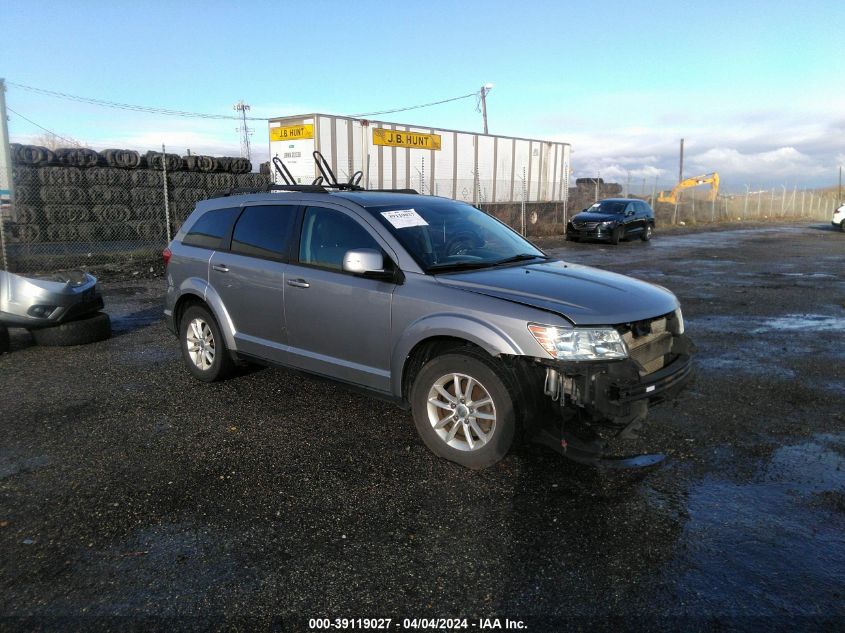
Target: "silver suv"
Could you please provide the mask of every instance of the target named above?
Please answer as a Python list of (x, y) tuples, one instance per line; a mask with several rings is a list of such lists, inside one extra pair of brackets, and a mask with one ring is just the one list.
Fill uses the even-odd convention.
[(421, 440), (437, 455), (471, 468), (485, 468), (504, 458), (519, 434), (550, 445), (574, 460), (590, 463), (609, 462), (608, 447), (613, 437), (635, 437), (651, 405), (677, 394), (691, 375), (692, 346), (686, 337), (679, 303), (671, 291), (632, 278), (554, 259), (489, 215), (463, 202), (409, 193), (333, 190), (317, 186), (290, 187), (268, 192), (228, 195), (200, 202), (164, 253), (167, 270), (166, 323), (178, 335), (186, 367), (200, 381), (216, 381), (230, 374), (238, 363), (251, 362), (289, 367), (343, 382), (410, 409)]

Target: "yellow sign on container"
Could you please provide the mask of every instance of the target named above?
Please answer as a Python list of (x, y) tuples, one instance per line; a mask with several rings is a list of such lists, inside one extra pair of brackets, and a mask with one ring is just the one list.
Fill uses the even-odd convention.
[(441, 136), (436, 134), (427, 134), (377, 128), (373, 128), (373, 143), (376, 145), (440, 151), (441, 147)]
[(314, 128), (313, 124), (298, 125), (281, 127), (270, 128), (270, 141), (300, 140), (305, 139), (314, 139)]

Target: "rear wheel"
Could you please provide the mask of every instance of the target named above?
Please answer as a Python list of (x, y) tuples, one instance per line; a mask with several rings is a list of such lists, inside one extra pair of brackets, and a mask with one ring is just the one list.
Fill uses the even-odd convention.
[(411, 392), (411, 402), (414, 420), (419, 435), (428, 448), (437, 455), (466, 467), (474, 469), (486, 468), (500, 461), (509, 451), (515, 436), (516, 417), (513, 400), (507, 387), (504, 372), (493, 359), (487, 358), (480, 352), (468, 351), (436, 357), (423, 366), (415, 380)]
[(647, 224), (646, 227), (641, 235), (641, 240), (644, 241), (648, 241), (651, 239), (653, 231), (653, 227), (649, 224)]
[(105, 313), (98, 312), (86, 317), (66, 322), (56, 326), (30, 330), (34, 340), (40, 346), (73, 346), (87, 344), (111, 338), (111, 325), (109, 316)]
[(208, 309), (202, 306), (194, 305), (185, 310), (180, 321), (180, 340), (183, 359), (190, 373), (199, 380), (206, 382), (212, 382), (223, 379), (231, 373), (234, 367), (234, 362), (227, 348), (220, 329), (214, 317)]
[(10, 339), (8, 329), (4, 324), (0, 324), (0, 354), (8, 352), (10, 348)]

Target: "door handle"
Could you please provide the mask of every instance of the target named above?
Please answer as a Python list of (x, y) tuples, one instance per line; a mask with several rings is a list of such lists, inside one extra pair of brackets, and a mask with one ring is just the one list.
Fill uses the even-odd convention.
[(287, 284), (294, 287), (303, 288), (309, 288), (311, 284), (302, 279), (292, 279), (287, 281)]
[(212, 265), (212, 270), (225, 273), (230, 271), (228, 270), (231, 270), (224, 264), (215, 264), (217, 265)]

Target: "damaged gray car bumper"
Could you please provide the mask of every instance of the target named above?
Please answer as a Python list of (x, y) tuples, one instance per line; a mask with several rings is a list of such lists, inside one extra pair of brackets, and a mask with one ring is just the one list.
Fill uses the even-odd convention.
[(54, 326), (86, 315), (102, 309), (104, 304), (97, 280), (93, 275), (80, 271), (73, 271), (66, 273), (59, 273), (43, 278), (27, 277), (0, 270), (0, 322), (6, 325), (31, 329)]

